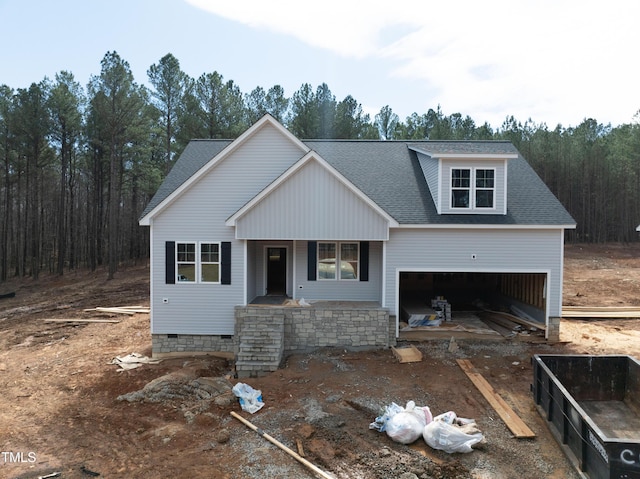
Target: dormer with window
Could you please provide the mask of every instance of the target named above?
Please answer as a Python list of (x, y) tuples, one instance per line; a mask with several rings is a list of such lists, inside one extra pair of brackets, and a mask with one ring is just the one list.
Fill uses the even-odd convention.
[(422, 171), (439, 214), (476, 214), (507, 215), (507, 165), (509, 160), (519, 157), (517, 151), (510, 143), (498, 142), (423, 142), (409, 145), (415, 151)]

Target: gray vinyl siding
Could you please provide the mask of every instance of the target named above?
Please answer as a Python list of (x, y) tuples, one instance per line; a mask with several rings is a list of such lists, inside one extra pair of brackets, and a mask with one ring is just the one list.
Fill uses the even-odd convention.
[(351, 190), (332, 173), (316, 161), (310, 160), (237, 221), (237, 237), (245, 239), (284, 239), (311, 240), (319, 238), (331, 238), (339, 240), (385, 240), (388, 236), (388, 221)]
[(307, 275), (307, 241), (296, 241), (296, 259), (295, 263), (296, 271), (295, 297), (298, 299), (313, 300), (360, 301), (381, 301), (382, 269), (382, 242), (373, 241), (369, 243), (369, 281), (349, 280), (323, 280), (309, 281)]
[(436, 158), (432, 158), (422, 153), (418, 152), (417, 155), (420, 165), (422, 171), (437, 210), (440, 211), (439, 192), (440, 192), (439, 177), (439, 160)]
[[(442, 160), (442, 166), (441, 193), (440, 198), (441, 206), (440, 210), (442, 214), (458, 213), (467, 214), (499, 214), (501, 215), (506, 213), (506, 191), (505, 187), (506, 183), (506, 162), (501, 160), (486, 160), (482, 161), (476, 160), (471, 161), (453, 160)], [(451, 208), (451, 170), (455, 168), (473, 168), (495, 169), (495, 209), (489, 210), (483, 209), (470, 211)]]
[[(227, 158), (218, 164), (152, 220), (152, 294), (151, 298), (152, 314), (152, 334), (234, 334), (234, 307), (245, 303), (245, 277), (244, 254), (245, 242), (236, 240), (234, 228), (225, 225), (226, 219), (245, 204), (267, 185), (303, 156), (304, 152), (282, 136), (275, 128), (269, 126), (257, 131), (252, 141), (242, 145)], [(165, 284), (165, 241), (190, 242), (211, 242), (232, 241), (231, 285), (207, 284)], [(168, 303), (163, 303), (163, 298), (168, 298)]]
[(548, 273), (548, 316), (560, 316), (562, 298), (563, 234), (562, 229), (540, 229), (501, 230), (479, 229), (464, 230), (456, 229), (392, 229), (386, 251), (387, 264), (386, 277), (386, 305), (393, 314), (397, 313), (397, 271), (421, 270), (432, 272), (531, 272)]

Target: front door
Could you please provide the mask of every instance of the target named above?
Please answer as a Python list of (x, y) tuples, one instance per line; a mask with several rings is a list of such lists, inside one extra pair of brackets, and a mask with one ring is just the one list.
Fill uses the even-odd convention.
[(287, 267), (286, 263), (287, 249), (282, 247), (267, 247), (267, 295), (286, 295), (286, 275)]

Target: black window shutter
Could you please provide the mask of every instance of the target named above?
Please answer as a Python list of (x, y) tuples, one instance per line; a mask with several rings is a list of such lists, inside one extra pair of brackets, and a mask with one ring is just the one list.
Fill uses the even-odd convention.
[(221, 245), (221, 284), (227, 285), (231, 285), (231, 242), (222, 242)]
[(317, 252), (317, 241), (308, 241), (308, 281), (316, 281)]
[(176, 280), (176, 276), (175, 245), (175, 241), (167, 241), (165, 244), (165, 284), (175, 284)]
[(360, 281), (369, 281), (369, 241), (364, 241), (360, 243)]

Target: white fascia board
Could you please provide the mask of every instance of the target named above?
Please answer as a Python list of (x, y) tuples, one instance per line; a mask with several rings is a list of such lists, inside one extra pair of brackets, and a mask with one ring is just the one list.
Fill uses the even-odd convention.
[(229, 156), (252, 137), (266, 124), (270, 124), (278, 130), (293, 143), (306, 153), (310, 151), (309, 147), (297, 138), (269, 114), (265, 114), (264, 116), (226, 147), (217, 155), (210, 160), (199, 170), (192, 176), (175, 190), (157, 206), (139, 221), (140, 226), (146, 226), (150, 225), (150, 219), (169, 205), (177, 198), (181, 196), (184, 191), (188, 189), (213, 168)]
[(534, 224), (530, 225), (514, 224), (509, 225), (473, 224), (401, 224), (396, 228), (403, 229), (482, 229), (494, 229), (498, 230), (519, 229), (531, 230), (566, 229), (576, 229), (576, 224), (562, 225), (542, 225)]
[(237, 220), (243, 216), (278, 187), (285, 182), (310, 161), (315, 161), (326, 169), (351, 191), (381, 216), (386, 219), (390, 227), (399, 227), (398, 222), (366, 195), (349, 180), (332, 166), (317, 153), (311, 150), (302, 158), (287, 170), (235, 213), (226, 220), (226, 226), (235, 227)]
[(514, 153), (492, 154), (471, 154), (449, 153), (442, 154), (435, 154), (429, 155), (436, 158), (445, 159), (453, 159), (470, 160), (507, 159), (516, 159), (520, 156)]
[(484, 160), (489, 159), (515, 159), (519, 157), (519, 154), (515, 153), (441, 153), (433, 152), (423, 148), (418, 147), (410, 144), (409, 148), (415, 151), (426, 155), (432, 158), (447, 159), (462, 159), (466, 160), (473, 159), (480, 159)]

